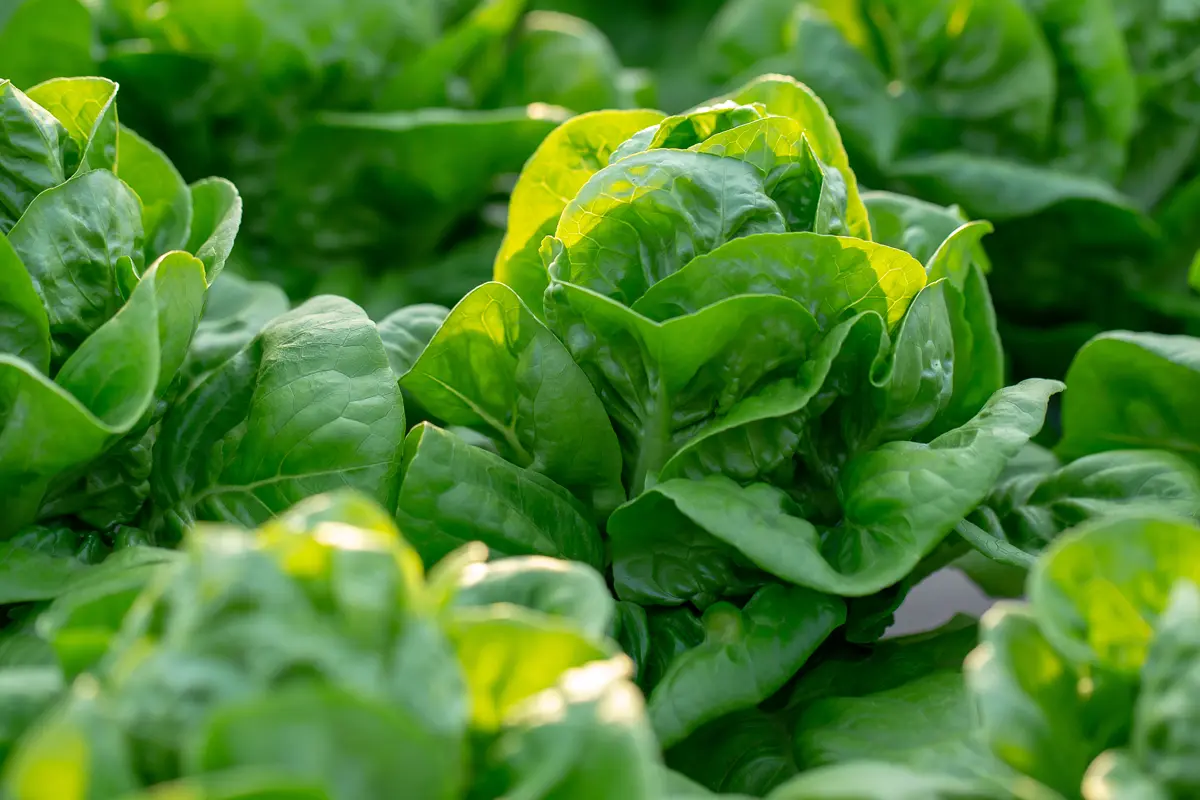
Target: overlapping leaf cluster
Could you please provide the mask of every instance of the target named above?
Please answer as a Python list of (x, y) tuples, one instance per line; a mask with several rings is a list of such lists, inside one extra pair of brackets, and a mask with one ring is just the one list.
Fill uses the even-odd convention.
[[(1052, 451), (1030, 444), (1010, 462), (987, 500), (955, 529), (979, 551), (956, 562), (993, 594), (1027, 597), (1027, 602), (1002, 602), (981, 621), (959, 617), (939, 631), (885, 641), (873, 647), (830, 650), (791, 687), (784, 707), (795, 722), (789, 742), (777, 726), (773, 748), (759, 745), (754, 767), (775, 770), (788, 753), (803, 773), (786, 787), (803, 797), (946, 798), (981, 800), (1097, 800), (1118, 797), (1170, 800), (1195, 794), (1196, 717), (1189, 694), (1198, 662), (1193, 644), (1200, 495), (1195, 468), (1196, 436), (1188, 412), (1196, 367), (1197, 339), (1115, 331), (1086, 344), (1068, 373), (1062, 414), (1063, 436)], [(714, 730), (707, 761), (721, 765), (712, 755), (724, 744)]]
[[(1111, 514), (1076, 528), (1052, 544), (1028, 575), (1028, 602), (1003, 602), (983, 616), (977, 648), (974, 624), (887, 643), (869, 659), (829, 662), (800, 685), (792, 700), (803, 707), (794, 745), (798, 757), (811, 766), (826, 765), (806, 779), (859, 775), (875, 776), (854, 797), (873, 798), (915, 797), (984, 800), (1097, 800), (1116, 797), (1162, 800), (1191, 797), (1197, 792), (1195, 683), (1200, 665), (1195, 619), (1200, 610), (1197, 567), (1200, 530), (1193, 521), (1166, 513)], [(903, 794), (906, 785), (925, 794)], [(965, 679), (958, 671), (965, 653)]]
[[(232, 184), (216, 178), (186, 185), (163, 154), (117, 121), (114, 84), (102, 78), (55, 79), (22, 92), (7, 81), (0, 82), (0, 111), (5, 123), (0, 145), (0, 282), (3, 286), (3, 324), (0, 328), (0, 485), (4, 486), (5, 506), (0, 532), (7, 541), (17, 534), (44, 551), (73, 552), (92, 562), (140, 532), (128, 529), (148, 495), (149, 458), (165, 412), (183, 388), (179, 376), (201, 316), (209, 286), (222, 270), (241, 219), (241, 202)], [(3, 603), (39, 594), (36, 564), (22, 564), (5, 583)], [(33, 522), (69, 520), (73, 525), (27, 529)]]
[(277, 287), (224, 278), (214, 286), (238, 229), (242, 206), (234, 186), (218, 178), (186, 185), (164, 155), (117, 121), (116, 86), (105, 78), (55, 79), (23, 93), (5, 81), (0, 88), (5, 125), (0, 143), (2, 323), (0, 327), (0, 482), (6, 501), (0, 528), (0, 605), (13, 622), (5, 634), (25, 630), (38, 605), (55, 598), (113, 551), (138, 543), (173, 545), (196, 519), (257, 525), (310, 495), (349, 486), (392, 506), (405, 428), (403, 400), (378, 330), (361, 309), (342, 298), (318, 297), (291, 311)]
[(1091, 335), (1113, 327), (1196, 333), (1197, 304), (1187, 289), (1187, 271), (1200, 243), (1192, 223), (1200, 211), (1200, 9), (1192, 2), (1112, 0), (852, 0), (730, 0), (716, 17), (701, 48), (711, 81), (728, 85), (765, 70), (787, 72), (810, 84), (830, 106), (859, 168), (870, 184), (915, 193), (934, 202), (959, 204), (972, 216), (991, 220), (999, 230), (988, 246), (1002, 278), (994, 287), (1007, 345), (1018, 368), (1027, 374), (1060, 374), (1077, 348)]
[(371, 301), (382, 313), (417, 299), (452, 303), (485, 277), (500, 234), (484, 206), (504, 196), (499, 177), (516, 171), (545, 135), (572, 112), (631, 105), (649, 89), (637, 74), (623, 69), (605, 36), (581, 19), (551, 12), (525, 14), (525, 0), (309, 1), (303, 3), (116, 0), (19, 0), (9, 14), (0, 13), (0, 71), (23, 88), (49, 76), (100, 73), (121, 83), (126, 121), (170, 155), (188, 179), (218, 173), (235, 181), (251, 209), (235, 262), (239, 270), (271, 278), (299, 299), (322, 290)]
[[(585, 113), (552, 132), (527, 165), (514, 191), (509, 230), (496, 263), (497, 283), (482, 285), (454, 308), (399, 382), (413, 406), (429, 419), (407, 435), (397, 516), (423, 559), (434, 563), (474, 537), (500, 555), (556, 554), (608, 569), (619, 603), (620, 639), (635, 661), (656, 733), (673, 765), (712, 788), (763, 794), (799, 769), (779, 738), (796, 720), (780, 692), (820, 648), (875, 641), (910, 583), (964, 551), (966, 544), (949, 534), (985, 500), (1008, 463), (1040, 428), (1055, 381), (1001, 387), (1001, 357), (979, 243), (989, 226), (964, 220), (959, 212), (884, 193), (860, 193), (836, 129), (820, 101), (792, 79), (767, 76), (712, 104), (672, 117), (637, 111)], [(769, 768), (737, 761), (743, 748), (765, 751)]]
[[(989, 499), (956, 529), (993, 563), (971, 560), (965, 565), (988, 590), (1001, 595), (1022, 591), (1024, 572), (1034, 564), (1036, 556), (1064, 530), (1114, 513), (1169, 512), (1185, 518), (1200, 519), (1200, 478), (1197, 445), (1200, 438), (1190, 411), (1200, 360), (1200, 340), (1192, 337), (1113, 331), (1094, 338), (1081, 349), (1068, 371), (1061, 415), (1062, 436), (1052, 450), (1031, 444), (1005, 468)], [(994, 562), (1017, 568), (1007, 579), (996, 573)], [(993, 573), (989, 578), (978, 574), (979, 568)]]
[[(479, 178), (510, 170), (538, 144), (512, 190), (505, 237), (480, 244), (496, 277), (451, 305), (410, 304), (375, 322), (354, 302), (326, 294), (292, 307), (280, 287), (221, 274), (242, 216), (238, 192), (217, 178), (188, 185), (165, 155), (116, 120), (115, 83), (95, 77), (0, 89), (0, 486), (7, 502), (0, 528), (0, 796), (13, 798), (494, 797), (829, 799), (1092, 800), (1114, 796), (1174, 800), (1195, 795), (1196, 552), (1200, 511), (1200, 428), (1192, 416), (1200, 358), (1196, 338), (1112, 331), (1088, 341), (1068, 370), (1059, 427), (1034, 443), (1060, 382), (1033, 379), (1008, 387), (987, 275), (1009, 245), (983, 252), (991, 224), (903, 194), (862, 190), (833, 117), (804, 84), (773, 74), (681, 114), (615, 109), (544, 121), (539, 111), (410, 110), (426, 103), (481, 107), (523, 103), (529, 74), (608, 106), (631, 100), (608, 54), (561, 75), (545, 65), (598, 41), (558, 17), (534, 17), (513, 37), (520, 2), (353, 4), (354, 27), (330, 26), (335, 3), (282, 11), (266, 2), (139, 4), (28, 0), (0, 14), (0, 56), (19, 77), (93, 56), (73, 47), (73, 20), (105, 42), (105, 71), (126, 70), (136, 106), (180, 86), (156, 135), (178, 136), (182, 152), (243, 169), (259, 199), (281, 188), (256, 242), (288, 229), (291, 245), (327, 266), (403, 236), (423, 258), (463, 235), (458, 223), (486, 199)], [(980, 648), (971, 619), (916, 637), (881, 639), (912, 585), (952, 562), (998, 594), (1030, 595), (986, 618)], [(864, 45), (851, 34), (933, 19), (954, 44), (1010, 34), (1018, 5), (945, 18), (912, 5), (854, 27), (866, 3), (807, 10), (776, 30), (804, 41)], [(926, 131), (944, 145), (1069, 167), (1075, 149), (1010, 151), (1032, 123), (1002, 110)], [(840, 106), (850, 145), (870, 176), (919, 181), (876, 155), (863, 137), (888, 135)], [(949, 94), (899, 86), (901, 131), (920, 130)], [(332, 90), (352, 109), (405, 106), (395, 113), (310, 116)], [(1187, 96), (1164, 83), (1138, 96), (1186, 118)], [(389, 203), (348, 203), (372, 179)], [(1070, 4), (1039, 3), (1020, 13), (1065, 14)], [(413, 200), (423, 213), (398, 219), (393, 199)], [(1095, 165), (1117, 150), (1086, 137)], [(1075, 105), (1063, 100), (1060, 129), (1071, 132)], [(1173, 64), (1170, 40), (1143, 44)], [(1022, 109), (1039, 84), (1021, 72)], [(58, 36), (57, 63), (34, 50)]]

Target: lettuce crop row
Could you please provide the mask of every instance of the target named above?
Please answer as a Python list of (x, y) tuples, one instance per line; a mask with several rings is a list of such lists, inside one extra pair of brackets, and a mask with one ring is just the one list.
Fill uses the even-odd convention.
[[(1191, 797), (1196, 788), (1190, 687), (1200, 658), (1190, 637), (1197, 599), (1200, 430), (1189, 415), (1200, 355), (1193, 338), (1112, 331), (1089, 341), (1064, 377), (1007, 384), (984, 244), (993, 226), (955, 208), (861, 187), (838, 129), (823, 102), (794, 78), (767, 74), (682, 114), (613, 109), (573, 116), (544, 136), (516, 181), (493, 277), (451, 306), (408, 305), (375, 322), (351, 300), (323, 294), (293, 307), (279, 287), (221, 274), (241, 220), (241, 197), (219, 178), (187, 184), (165, 155), (117, 121), (117, 85), (104, 78), (55, 79), (24, 90), (0, 82), (0, 322), (0, 611), (0, 795), (9, 798), (560, 798), (995, 798)], [(884, 639), (895, 610), (918, 581), (951, 563), (1027, 600), (923, 636)], [(1059, 393), (1061, 438), (1041, 429)]]

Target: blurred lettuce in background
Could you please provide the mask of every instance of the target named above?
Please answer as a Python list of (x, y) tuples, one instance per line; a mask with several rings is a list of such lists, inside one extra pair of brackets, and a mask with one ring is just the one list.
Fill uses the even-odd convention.
[(987, 246), (996, 269), (993, 289), (1010, 358), (1019, 374), (1061, 375), (1075, 350), (1092, 335), (1113, 327), (1195, 333), (1200, 321), (1200, 305), (1187, 289), (1187, 269), (1200, 243), (1195, 221), (1200, 214), (1200, 3), (1149, 0), (727, 0), (697, 48), (705, 76), (714, 86), (733, 85), (765, 71), (786, 72), (808, 83), (831, 108), (863, 183), (962, 207), (973, 218), (988, 218), (998, 228)]
[(21, 0), (0, 12), (0, 72), (22, 88), (61, 74), (103, 74), (122, 86), (122, 121), (169, 154), (186, 180), (217, 173), (235, 181), (246, 200), (246, 225), (232, 264), (236, 271), (276, 281), (296, 299), (327, 290), (371, 303), (369, 310), (382, 314), (415, 299), (451, 303), (487, 276), (501, 233), (507, 174), (516, 173), (544, 136), (573, 112), (654, 103), (649, 86), (638, 72), (624, 70), (605, 36), (584, 20), (552, 12), (527, 12), (525, 0), (317, 0), (300, 4), (265, 0), (87, 0)]
[(633, 67), (650, 70), (654, 75), (657, 96), (662, 107), (669, 112), (680, 111), (708, 97), (710, 86), (705, 75), (697, 69), (698, 45), (706, 29), (725, 0), (611, 0), (605, 3), (594, 0), (533, 0), (534, 8), (554, 10), (584, 18), (594, 24), (608, 37), (623, 63)]
[(910, 193), (997, 225), (986, 249), (997, 267), (992, 287), (1014, 376), (1063, 375), (1073, 353), (1092, 335), (1116, 327), (1185, 334), (1200, 331), (1200, 306), (1186, 284), (1200, 239), (1193, 226), (1200, 202), (1200, 4), (1175, 0), (720, 0), (640, 2), (629, 0), (319, 0), (298, 6), (276, 0), (19, 0), (0, 13), (0, 70), (20, 88), (57, 75), (99, 73), (121, 82), (124, 120), (171, 156), (186, 179), (223, 174), (239, 185), (248, 207), (233, 270), (279, 282), (295, 300), (325, 290), (350, 296), (376, 317), (414, 301), (451, 305), (485, 277), (500, 241), (512, 177), (547, 133), (573, 113), (605, 108), (659, 107), (673, 113), (765, 72), (785, 72), (811, 85), (830, 107), (864, 187)]

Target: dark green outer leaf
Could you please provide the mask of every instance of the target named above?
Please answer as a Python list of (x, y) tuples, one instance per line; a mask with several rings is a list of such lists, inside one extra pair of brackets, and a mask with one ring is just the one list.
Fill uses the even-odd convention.
[(1175, 513), (1185, 517), (1200, 517), (1200, 474), (1189, 463), (1170, 453), (1148, 450), (1120, 450), (1086, 455), (1060, 468), (1037, 469), (1002, 480), (972, 523), (965, 523), (957, 529), (982, 552), (998, 560), (1025, 568), (1032, 566), (1035, 556), (1064, 530), (1096, 517), (1142, 509)]
[[(723, 797), (731, 797), (730, 792), (739, 792), (752, 797), (761, 797), (798, 773), (785, 720), (754, 708), (724, 716), (702, 727), (666, 753), (667, 764)], [(697, 793), (698, 798), (712, 795)]]
[(621, 649), (633, 662), (633, 678), (642, 689), (646, 688), (645, 674), (651, 645), (649, 621), (645, 608), (635, 603), (617, 600), (613, 622), (612, 638), (620, 645)]
[(681, 741), (697, 728), (728, 713), (752, 707), (767, 699), (799, 670), (819, 645), (845, 620), (845, 607), (841, 600), (801, 588), (769, 585), (757, 592), (741, 610), (725, 602), (711, 606), (704, 614), (705, 642), (675, 658), (649, 696), (648, 711), (659, 741), (665, 748)]
[(1200, 420), (1194, 412), (1194, 398), (1200, 395), (1200, 342), (1189, 337), (1113, 331), (1094, 338), (1080, 350), (1069, 370), (1063, 408), (1063, 438), (1056, 450), (1066, 460), (1112, 449), (1148, 448), (1174, 452), (1200, 466)]
[[(141, 431), (140, 424), (110, 447), (81, 474), (73, 471), (56, 480), (44, 499), (40, 515), (48, 520), (72, 515), (84, 526), (105, 532), (116, 547), (123, 547), (132, 542), (149, 540), (145, 531), (131, 526), (149, 495), (149, 477), (152, 466), (152, 452), (158, 429), (153, 425)], [(153, 419), (155, 414), (166, 409), (157, 401), (138, 422), (143, 424)], [(93, 534), (95, 543), (102, 541), (98, 534)]]
[(28, 533), (16, 540), (0, 543), (0, 605), (50, 599), (59, 594), (75, 577), (89, 568), (88, 564), (76, 558), (76, 553), (53, 547), (54, 542), (32, 540)]
[(453, 434), (424, 422), (410, 433), (405, 443), (404, 474), (396, 514), (402, 529), (427, 564), (433, 564), (468, 541), (482, 541), (499, 555), (541, 555), (579, 560), (598, 568), (603, 565), (604, 555), (599, 533), (576, 500), (564, 489), (538, 473), (512, 465), (496, 455), (470, 445)]
[(404, 422), (403, 403), (375, 326), (356, 306), (340, 298), (318, 297), (275, 319), (248, 345), (179, 400), (164, 419), (156, 452), (152, 487), (157, 516), (178, 529), (196, 519), (258, 523), (307, 496), (342, 487), (353, 487), (391, 505), (400, 460)]
[(856, 697), (833, 697), (816, 701), (798, 716), (795, 732), (795, 751), (798, 762), (805, 768), (877, 758), (926, 770), (969, 774), (974, 770), (1000, 772), (999, 764), (993, 766), (991, 755), (972, 736), (972, 709), (958, 669), (925, 674), (895, 688)]
[(802, 708), (815, 701), (829, 697), (856, 697), (895, 689), (922, 676), (959, 669), (964, 659), (977, 643), (976, 619), (964, 616), (957, 616), (941, 628), (922, 633), (877, 641), (868, 651), (851, 650), (844, 656), (835, 655), (808, 669), (790, 692), (789, 708)]
[[(848, 462), (839, 481), (845, 514), (843, 542), (862, 535), (863, 552), (871, 552), (866, 543), (905, 542), (917, 545), (917, 553), (924, 556), (942, 536), (930, 532), (946, 532), (982, 501), (1007, 462), (1041, 429), (1050, 396), (1062, 390), (1062, 384), (1054, 381), (1028, 380), (995, 393), (979, 413), (965, 425), (939, 436), (926, 445), (896, 441)], [(887, 571), (898, 579), (901, 573)], [(900, 485), (906, 488), (894, 494)]]
[[(641, 685), (648, 693), (658, 684), (678, 657), (704, 643), (706, 632), (700, 615), (688, 605), (676, 608), (653, 608), (646, 612), (648, 625), (649, 649), (641, 675)], [(714, 599), (712, 595), (697, 602), (697, 605), (711, 605)]]
[(206, 298), (206, 307), (181, 370), (190, 384), (216, 368), (247, 344), (273, 319), (289, 310), (290, 304), (284, 291), (274, 284), (262, 281), (248, 281), (231, 272), (225, 273), (209, 287)]
[(690, 602), (701, 605), (717, 596), (736, 596), (748, 594), (767, 581), (767, 577), (729, 545), (712, 536), (702, 527), (680, 514), (669, 496), (652, 490), (619, 510), (610, 518), (607, 531), (611, 541), (613, 578), (617, 596), (622, 600), (647, 605), (679, 605)]
[(5, 236), (0, 233), (0, 352), (9, 355), (26, 362), (36, 370), (43, 373), (48, 372), (51, 356), (49, 322), (45, 308), (24, 265)]

